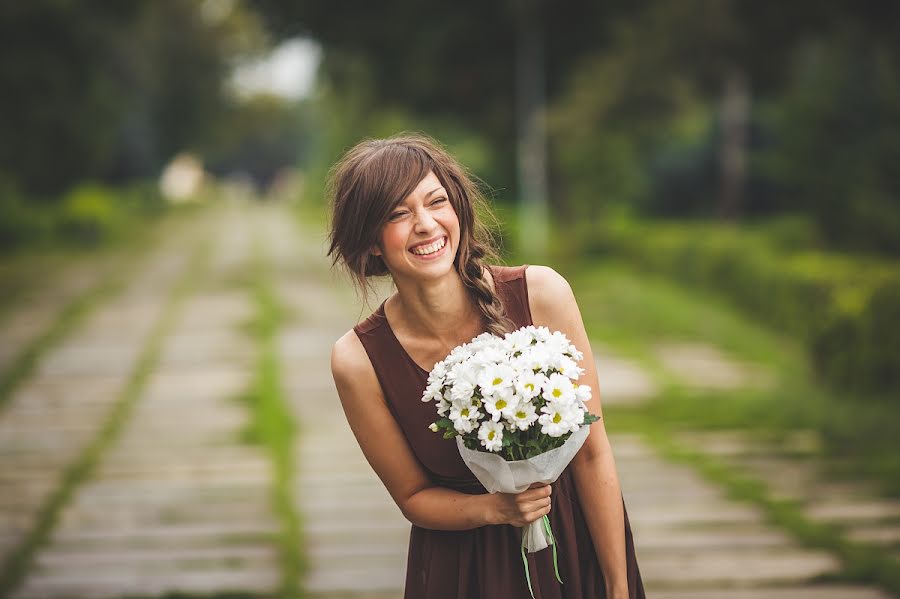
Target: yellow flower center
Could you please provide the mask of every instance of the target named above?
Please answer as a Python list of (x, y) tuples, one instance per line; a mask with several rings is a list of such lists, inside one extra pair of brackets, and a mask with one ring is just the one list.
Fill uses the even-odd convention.
[(558, 413), (556, 413), (553, 418), (553, 422), (555, 423), (559, 423), (561, 420), (561, 415)]
[(502, 400), (497, 401), (496, 404), (496, 409), (501, 410), (507, 406), (507, 402), (506, 401), (501, 399)]
[(469, 412), (468, 408), (461, 410), (461, 416), (463, 417), (467, 417), (469, 416)]
[(493, 440), (495, 436), (495, 432), (494, 431), (490, 431), (487, 436), (488, 440)]
[(503, 382), (503, 379), (499, 377), (493, 378), (492, 385), (496, 386)]
[(555, 397), (560, 397), (561, 395), (561, 390), (559, 389), (553, 389), (552, 391), (552, 395)]
[(523, 411), (519, 411), (516, 413), (516, 417), (522, 419), (523, 419), (526, 417), (526, 413)]

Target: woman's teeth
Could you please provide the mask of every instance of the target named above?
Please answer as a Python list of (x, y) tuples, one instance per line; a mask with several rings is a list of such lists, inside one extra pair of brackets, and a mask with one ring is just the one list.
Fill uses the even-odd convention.
[(441, 239), (427, 246), (418, 247), (409, 251), (418, 255), (425, 255), (433, 253), (441, 249), (445, 244), (445, 238), (441, 238)]

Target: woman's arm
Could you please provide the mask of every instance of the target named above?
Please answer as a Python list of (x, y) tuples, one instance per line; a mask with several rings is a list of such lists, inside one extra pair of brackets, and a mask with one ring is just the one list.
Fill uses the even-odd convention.
[(398, 424), (387, 406), (380, 384), (365, 350), (352, 329), (334, 344), (331, 356), (331, 370), (347, 420), (368, 462), (379, 477), (405, 517), (412, 523), (424, 528), (444, 530), (464, 530), (491, 524), (510, 524), (522, 526), (547, 514), (550, 508), (550, 486), (546, 485), (517, 494), (492, 494), (470, 495), (434, 485), (412, 452)]
[(535, 326), (545, 326), (552, 331), (561, 331), (583, 354), (584, 359), (578, 365), (585, 370), (577, 382), (591, 386), (592, 399), (587, 402), (588, 411), (602, 418), (593, 424), (584, 445), (572, 462), (577, 491), (606, 583), (609, 597), (627, 595), (627, 583), (624, 516), (622, 497), (613, 455), (605, 429), (599, 397), (599, 383), (595, 363), (579, 309), (570, 285), (560, 274), (547, 266), (529, 265), (525, 272), (529, 302)]

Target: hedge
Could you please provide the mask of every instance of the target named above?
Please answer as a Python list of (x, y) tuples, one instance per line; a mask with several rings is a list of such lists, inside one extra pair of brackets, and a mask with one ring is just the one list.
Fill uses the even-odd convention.
[(664, 223), (621, 221), (596, 231), (584, 242), (588, 253), (620, 256), (639, 266), (685, 282), (722, 293), (746, 312), (776, 328), (797, 335), (805, 341), (818, 374), (839, 388), (895, 395), (900, 385), (900, 266), (894, 261), (873, 257), (860, 257), (829, 253), (796, 244), (784, 244), (763, 232), (717, 223)]

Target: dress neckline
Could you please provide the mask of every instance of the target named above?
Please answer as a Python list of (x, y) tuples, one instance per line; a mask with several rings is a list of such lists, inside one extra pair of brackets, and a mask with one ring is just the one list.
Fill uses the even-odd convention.
[[(415, 361), (397, 337), (387, 317), (384, 309), (387, 299), (385, 299), (378, 308), (378, 314), (383, 321), (390, 336), (399, 349), (401, 355), (417, 369), (421, 373), (426, 375), (430, 374), (430, 370), (425, 370), (419, 363)], [(499, 286), (502, 282), (498, 280), (497, 273), (492, 265), (486, 264), (485, 266), (489, 269), (494, 283), (495, 291), (499, 294)]]

